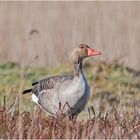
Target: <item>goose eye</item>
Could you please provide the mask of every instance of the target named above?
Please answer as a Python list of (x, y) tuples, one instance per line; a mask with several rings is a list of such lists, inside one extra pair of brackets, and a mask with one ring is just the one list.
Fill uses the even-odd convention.
[(79, 47), (82, 49), (83, 49), (83, 46)]

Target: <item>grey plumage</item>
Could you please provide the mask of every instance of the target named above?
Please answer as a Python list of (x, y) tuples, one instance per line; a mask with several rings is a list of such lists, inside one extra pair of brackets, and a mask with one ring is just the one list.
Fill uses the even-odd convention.
[[(58, 113), (60, 109), (59, 107), (60, 103), (63, 109), (63, 113), (66, 115), (73, 115), (77, 114), (83, 110), (89, 99), (90, 93), (89, 87), (86, 79), (82, 70), (82, 60), (87, 57), (100, 54), (100, 52), (94, 50), (85, 44), (80, 44), (78, 48), (74, 49), (73, 54), (72, 52), (73, 60), (73, 67), (74, 71), (73, 75), (60, 75), (49, 77), (47, 77), (41, 80), (37, 81), (32, 84), (33, 88), (23, 91), (24, 94), (28, 92), (32, 92), (32, 100), (47, 112), (50, 114), (54, 115), (58, 114)], [(64, 105), (68, 104), (67, 105), (67, 106)]]
[(52, 89), (57, 85), (63, 84), (65, 81), (70, 82), (73, 78), (75, 76), (71, 75), (56, 75), (58, 76), (47, 77), (41, 80), (36, 82), (37, 83), (33, 85), (35, 86), (32, 88), (32, 93), (33, 93), (37, 96), (40, 94), (38, 93), (44, 90), (48, 90)]

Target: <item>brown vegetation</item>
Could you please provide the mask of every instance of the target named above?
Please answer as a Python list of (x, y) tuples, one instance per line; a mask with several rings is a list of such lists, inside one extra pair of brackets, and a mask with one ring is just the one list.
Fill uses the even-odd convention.
[(7, 139), (19, 139), (17, 138), (26, 139), (51, 139), (49, 138), (64, 139), (68, 138), (71, 139), (79, 139), (83, 138), (94, 139), (96, 138), (101, 139), (131, 139), (133, 138), (140, 139), (140, 115), (136, 113), (135, 106), (133, 106), (133, 110), (129, 111), (125, 110), (120, 112), (118, 108), (114, 106), (112, 108), (111, 112), (104, 115), (100, 113), (96, 115), (92, 107), (92, 111), (93, 115), (89, 115), (89, 118), (85, 120), (80, 120), (75, 118), (71, 120), (70, 121), (67, 117), (63, 119), (60, 114), (56, 117), (49, 117), (41, 110), (37, 107), (37, 109), (35, 106), (33, 113), (30, 113), (26, 111), (22, 112), (20, 110), (18, 105), (15, 111), (14, 109), (14, 112), (11, 111), (11, 107), (7, 106), (6, 99), (5, 97), (4, 100), (4, 105), (0, 107), (0, 138)]

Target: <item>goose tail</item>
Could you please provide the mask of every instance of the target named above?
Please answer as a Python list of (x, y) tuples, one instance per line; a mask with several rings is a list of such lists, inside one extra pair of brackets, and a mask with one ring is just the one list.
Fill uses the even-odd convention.
[(32, 91), (32, 88), (25, 90), (21, 93), (24, 94), (28, 93)]

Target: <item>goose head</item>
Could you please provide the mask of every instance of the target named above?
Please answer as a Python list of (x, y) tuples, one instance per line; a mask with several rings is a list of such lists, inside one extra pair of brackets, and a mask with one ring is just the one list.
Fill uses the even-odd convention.
[(90, 47), (86, 44), (80, 44), (78, 47), (73, 50), (72, 57), (73, 55), (73, 60), (78, 59), (78, 60), (82, 60), (87, 57), (95, 56), (96, 55), (100, 55), (101, 53), (101, 52), (94, 49)]

